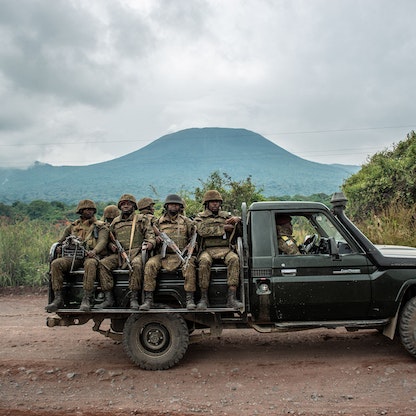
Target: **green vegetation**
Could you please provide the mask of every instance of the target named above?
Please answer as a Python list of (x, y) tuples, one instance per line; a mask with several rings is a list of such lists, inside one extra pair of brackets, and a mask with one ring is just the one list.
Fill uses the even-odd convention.
[[(344, 182), (343, 190), (348, 199), (347, 214), (366, 235), (376, 244), (391, 244), (416, 246), (416, 237), (413, 230), (416, 224), (416, 134), (412, 131), (404, 142), (400, 142), (391, 150), (385, 150), (372, 156), (362, 169)], [(48, 267), (48, 255), (50, 246), (58, 239), (65, 225), (78, 217), (75, 212), (76, 204), (67, 204), (57, 201), (48, 202), (40, 200), (35, 200), (29, 203), (17, 201), (10, 205), (0, 204), (0, 286), (33, 285), (43, 285)], [(199, 179), (200, 185), (191, 193), (184, 190), (179, 193), (185, 201), (187, 215), (191, 217), (203, 209), (202, 201), (204, 193), (209, 189), (218, 189), (224, 200), (223, 209), (238, 215), (243, 201), (249, 204), (255, 201), (267, 200), (308, 200), (320, 202), (330, 206), (331, 195), (323, 194), (264, 197), (262, 188), (257, 187), (250, 176), (243, 180), (235, 181), (228, 174), (215, 171), (204, 180)], [(117, 203), (110, 201), (97, 203), (97, 217), (101, 218), (105, 205)], [(161, 215), (163, 208), (163, 200), (156, 201), (156, 215)]]
[(412, 209), (416, 202), (416, 133), (413, 131), (407, 135), (407, 140), (400, 142), (394, 146), (393, 150), (385, 150), (374, 155), (370, 158), (367, 164), (363, 165), (361, 170), (347, 179), (344, 183), (343, 190), (349, 200), (348, 209), (349, 214), (356, 220), (366, 220), (372, 213), (379, 214), (387, 210), (404, 208), (408, 209)]

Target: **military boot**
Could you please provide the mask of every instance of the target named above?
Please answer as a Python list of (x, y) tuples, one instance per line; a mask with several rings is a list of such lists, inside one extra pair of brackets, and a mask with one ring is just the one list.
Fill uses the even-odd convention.
[(138, 310), (139, 308), (138, 295), (138, 291), (132, 291), (130, 294), (130, 308), (133, 309)]
[(147, 311), (153, 307), (153, 292), (149, 292), (145, 291), (145, 298), (144, 302), (140, 307), (139, 309), (145, 311)]
[(197, 305), (197, 309), (202, 310), (203, 310), (207, 309), (209, 305), (208, 298), (207, 290), (201, 290), (201, 296), (200, 300)]
[(47, 312), (54, 312), (63, 307), (64, 305), (62, 293), (62, 291), (60, 290), (54, 292), (54, 300), (49, 304), (45, 308)]
[(85, 311), (90, 311), (91, 309), (91, 300), (93, 295), (93, 291), (84, 291), (84, 295), (82, 301), (81, 300), (80, 310)]
[(237, 300), (236, 297), (236, 287), (231, 286), (228, 290), (227, 303), (226, 305), (228, 308), (241, 309), (244, 307), (243, 303)]
[(194, 292), (186, 292), (186, 307), (188, 310), (192, 310), (196, 309), (196, 306), (194, 300)]
[(114, 300), (113, 296), (112, 291), (104, 291), (104, 301), (95, 308), (100, 309), (109, 308), (114, 305)]

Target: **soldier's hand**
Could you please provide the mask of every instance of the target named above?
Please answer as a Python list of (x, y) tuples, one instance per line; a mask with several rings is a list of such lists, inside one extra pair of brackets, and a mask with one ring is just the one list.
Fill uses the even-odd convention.
[(91, 250), (86, 253), (87, 255), (87, 257), (92, 258), (94, 258), (96, 256), (96, 252), (93, 250)]
[(233, 216), (229, 218), (225, 221), (227, 225), (228, 224), (232, 224), (234, 225), (240, 222), (241, 220), (241, 218), (237, 216)]
[(117, 246), (113, 243), (109, 243), (109, 247), (111, 250), (111, 251), (115, 253), (116, 251), (117, 253)]

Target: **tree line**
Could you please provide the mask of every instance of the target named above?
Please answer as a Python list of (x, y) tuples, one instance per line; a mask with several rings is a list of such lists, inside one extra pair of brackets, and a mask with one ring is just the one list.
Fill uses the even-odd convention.
[[(416, 247), (416, 237), (414, 231), (416, 220), (416, 133), (412, 131), (405, 140), (394, 145), (392, 150), (384, 150), (373, 155), (361, 169), (344, 182), (342, 189), (348, 199), (346, 213), (367, 236), (376, 244), (396, 244)], [(58, 201), (35, 200), (29, 203), (17, 201), (10, 205), (0, 204), (0, 286), (33, 285), (43, 285), (47, 279), (49, 248), (59, 237), (65, 225), (79, 216), (75, 213), (77, 204), (68, 204)], [(309, 200), (323, 203), (329, 207), (331, 196), (324, 194), (264, 197), (262, 189), (252, 182), (251, 176), (239, 181), (232, 179), (228, 174), (215, 171), (204, 180), (199, 179), (200, 185), (191, 193), (180, 193), (185, 203), (187, 215), (191, 217), (203, 209), (202, 202), (205, 191), (209, 189), (216, 189), (221, 193), (224, 200), (223, 209), (238, 215), (243, 201), (250, 205), (253, 201), (274, 200)], [(100, 218), (106, 205), (117, 204), (117, 201), (95, 201), (97, 205), (97, 217)], [(155, 200), (156, 216), (162, 215), (164, 200)], [(94, 199), (89, 194), (85, 198)]]

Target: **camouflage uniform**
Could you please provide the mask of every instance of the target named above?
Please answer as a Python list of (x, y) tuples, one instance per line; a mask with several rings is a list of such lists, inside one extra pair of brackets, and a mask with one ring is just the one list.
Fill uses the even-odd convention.
[[(183, 251), (190, 241), (195, 232), (195, 228), (193, 223), (189, 218), (179, 213), (183, 208), (183, 200), (176, 194), (167, 195), (164, 206), (165, 212), (160, 219), (155, 220), (154, 226), (157, 235), (163, 232), (175, 243), (180, 251)], [(153, 293), (156, 288), (156, 280), (158, 272), (162, 267), (168, 271), (172, 271), (181, 267), (181, 260), (171, 247), (166, 247), (165, 257), (162, 257), (161, 249), (164, 245), (160, 244), (156, 251), (156, 255), (150, 258), (146, 264), (144, 274), (144, 280), (145, 302), (140, 308), (142, 310), (149, 310), (153, 305)], [(195, 309), (194, 296), (196, 289), (196, 258), (193, 256), (189, 258), (186, 268), (182, 267), (182, 274), (184, 278), (184, 288), (186, 292), (186, 305), (188, 309)]]
[(230, 286), (238, 286), (240, 270), (239, 259), (232, 246), (230, 239), (231, 235), (224, 231), (225, 220), (232, 217), (230, 213), (223, 211), (219, 211), (218, 215), (214, 215), (210, 210), (206, 209), (195, 218), (198, 234), (201, 238), (201, 249), (203, 250), (198, 257), (199, 269), (199, 285), (201, 289), (208, 289), (210, 281), (210, 276), (211, 266), (214, 259), (223, 261), (227, 267), (227, 284)]
[(301, 254), (296, 241), (292, 235), (293, 231), (291, 220), (292, 218), (288, 215), (277, 215), (276, 218), (276, 225), (278, 241), (278, 249), (280, 254), (297, 255)]
[[(136, 214), (134, 213), (124, 220), (121, 215), (114, 219), (111, 225), (110, 231), (114, 234), (115, 238), (119, 241), (130, 259), (133, 270), (130, 274), (129, 285), (129, 290), (136, 292), (141, 289), (141, 279), (143, 266), (140, 254), (143, 243), (151, 243), (154, 247), (155, 243), (155, 235), (148, 219), (142, 214)], [(120, 265), (119, 253), (115, 253), (105, 258), (101, 261), (100, 268), (100, 275), (112, 278), (111, 271), (120, 266), (126, 269), (126, 264)], [(133, 223), (135, 228), (131, 247), (130, 244), (131, 234)]]
[[(58, 243), (60, 246), (70, 235), (74, 236), (83, 242), (84, 249), (95, 257), (86, 257), (79, 259), (72, 257), (58, 257), (51, 262), (50, 269), (52, 288), (55, 294), (55, 300), (45, 308), (49, 312), (53, 312), (63, 306), (62, 292), (64, 277), (72, 269), (84, 268), (83, 288), (84, 290), (84, 301), (86, 296), (91, 297), (97, 273), (98, 259), (103, 256), (108, 242), (109, 230), (105, 223), (96, 219), (94, 215), (88, 219), (79, 219), (72, 223), (64, 230), (63, 234)], [(83, 200), (78, 203), (77, 212), (80, 215), (84, 209), (93, 209), (96, 213), (95, 203), (90, 200)], [(103, 290), (112, 290), (112, 279), (99, 279)]]
[[(181, 251), (186, 247), (194, 232), (194, 227), (192, 221), (179, 213), (175, 219), (164, 213), (161, 218), (155, 221), (155, 225), (161, 232), (165, 232), (177, 245)], [(168, 246), (166, 255), (163, 259), (159, 248), (157, 254), (149, 259), (145, 266), (144, 279), (144, 290), (153, 292), (156, 287), (156, 279), (158, 271), (162, 268), (171, 271), (175, 270), (182, 265), (179, 257)], [(191, 257), (186, 270), (181, 269), (184, 279), (184, 287), (186, 292), (195, 292), (196, 288), (196, 280), (195, 257)]]
[[(205, 193), (203, 202), (205, 206), (205, 210), (197, 215), (195, 222), (199, 239), (200, 253), (198, 257), (198, 263), (199, 269), (198, 274), (201, 293), (201, 299), (196, 307), (199, 309), (205, 309), (208, 305), (208, 299), (207, 294), (210, 282), (211, 267), (214, 260), (221, 260), (227, 267), (227, 283), (228, 287), (227, 306), (236, 309), (241, 309), (244, 305), (236, 299), (236, 290), (239, 285), (240, 267), (239, 257), (236, 253), (233, 245), (235, 238), (241, 235), (241, 219), (219, 209), (223, 201), (219, 192), (215, 190), (210, 190)], [(216, 206), (215, 213), (208, 208), (213, 204), (212, 209)], [(225, 230), (231, 227), (232, 231)]]

